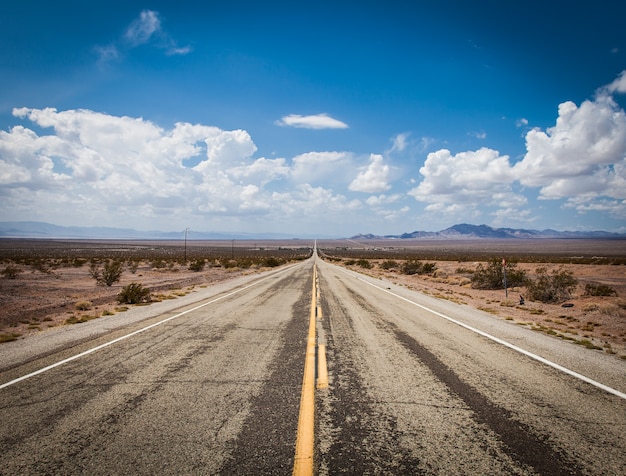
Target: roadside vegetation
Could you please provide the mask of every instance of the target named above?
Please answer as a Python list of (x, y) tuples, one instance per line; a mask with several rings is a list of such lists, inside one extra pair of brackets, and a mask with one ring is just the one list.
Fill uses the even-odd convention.
[[(589, 349), (602, 351), (626, 359), (626, 299), (626, 283), (614, 277), (619, 287), (589, 279), (583, 270), (588, 265), (619, 267), (626, 265), (626, 258), (619, 256), (566, 256), (560, 253), (550, 254), (495, 256), (475, 250), (471, 253), (441, 252), (437, 250), (343, 249), (320, 249), (320, 255), (325, 260), (356, 269), (362, 268), (371, 276), (383, 276), (401, 285), (412, 287), (426, 294), (460, 304), (469, 304), (498, 317)], [(578, 277), (573, 270), (580, 270), (584, 274)], [(502, 266), (506, 257), (506, 269)]]
[(117, 301), (121, 304), (138, 304), (144, 302), (149, 302), (151, 299), (150, 291), (148, 288), (144, 288), (142, 284), (137, 282), (133, 282), (123, 287), (117, 297)]

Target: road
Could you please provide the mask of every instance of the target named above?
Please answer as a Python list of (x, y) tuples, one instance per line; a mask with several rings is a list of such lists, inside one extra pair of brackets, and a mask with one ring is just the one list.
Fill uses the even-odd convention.
[[(311, 259), (300, 264), (204, 291), (202, 298), (178, 308), (151, 305), (149, 316), (37, 354), (33, 349), (23, 363), (0, 366), (0, 474), (292, 474), (312, 299), (314, 261), (318, 277), (317, 341), (325, 343), (329, 385), (315, 391), (315, 423), (314, 470), (320, 474), (626, 474), (626, 363), (610, 356), (574, 346), (453, 303), (429, 297), (383, 281), (359, 275), (320, 260)], [(569, 370), (572, 375), (535, 359), (536, 355)], [(15, 346), (0, 346), (0, 357), (6, 357)], [(71, 327), (102, 325), (102, 319)], [(592, 383), (579, 380), (578, 374), (588, 377)]]

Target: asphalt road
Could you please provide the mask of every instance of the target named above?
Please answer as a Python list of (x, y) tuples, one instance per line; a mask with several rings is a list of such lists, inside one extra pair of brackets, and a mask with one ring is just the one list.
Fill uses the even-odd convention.
[[(611, 356), (574, 346), (457, 304), (425, 296), (377, 279), (367, 278), (317, 259), (321, 310), (317, 339), (326, 342), (330, 385), (315, 394), (315, 469), (321, 474), (626, 474), (626, 363)], [(289, 268), (206, 290), (197, 302), (148, 306), (134, 322), (71, 338), (69, 334), (102, 325), (103, 319), (74, 326), (56, 346), (37, 353), (35, 346), (9, 357), (12, 347), (0, 346), (0, 357), (12, 363), (0, 366), (0, 474), (288, 474), (292, 473), (310, 311), (313, 259)], [(536, 359), (535, 355), (592, 379), (594, 385)], [(48, 366), (52, 368), (22, 380), (14, 380)]]

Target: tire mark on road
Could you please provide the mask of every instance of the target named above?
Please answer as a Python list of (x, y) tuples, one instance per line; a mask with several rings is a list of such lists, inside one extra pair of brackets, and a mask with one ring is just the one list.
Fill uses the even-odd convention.
[(509, 449), (509, 456), (520, 463), (534, 468), (539, 474), (562, 475), (581, 475), (581, 470), (558, 451), (532, 432), (528, 426), (514, 419), (512, 414), (507, 410), (494, 404), (470, 385), (460, 379), (457, 374), (447, 366), (436, 356), (410, 336), (396, 328), (395, 334), (399, 341), (425, 365), (429, 368), (434, 375), (449, 388), (451, 392), (463, 400), (474, 413), (474, 417), (478, 423), (485, 424), (498, 435), (501, 440)]
[[(230, 458), (221, 468), (219, 474), (226, 475), (253, 474), (257, 475), (272, 474), (290, 474), (293, 467), (295, 442), (297, 430), (301, 383), (304, 365), (310, 298), (311, 277), (303, 287), (304, 292), (292, 308), (292, 318), (284, 329), (282, 347), (278, 352), (272, 364), (273, 369), (258, 395), (252, 398), (251, 411), (244, 423), (238, 438), (233, 443)], [(287, 285), (297, 282), (294, 278)]]
[[(332, 371), (332, 379), (327, 392), (322, 397), (318, 407), (322, 414), (320, 423), (324, 428), (322, 438), (328, 439), (323, 444), (328, 448), (320, 457), (320, 462), (326, 474), (419, 474), (420, 461), (402, 447), (395, 417), (380, 411), (380, 407), (368, 394), (366, 386), (356, 369), (360, 344), (354, 324), (342, 302), (326, 295), (322, 302), (327, 342), (328, 358)], [(355, 292), (342, 283), (351, 297), (361, 305), (363, 302)], [(335, 345), (335, 340), (341, 341), (341, 345)]]

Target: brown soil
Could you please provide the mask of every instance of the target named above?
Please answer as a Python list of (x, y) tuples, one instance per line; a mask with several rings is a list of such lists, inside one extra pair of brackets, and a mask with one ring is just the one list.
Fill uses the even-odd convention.
[(194, 272), (180, 265), (176, 265), (160, 269), (152, 268), (146, 263), (141, 263), (134, 274), (125, 269), (120, 281), (111, 286), (98, 286), (95, 279), (91, 277), (88, 264), (78, 267), (64, 267), (46, 270), (35, 270), (28, 266), (15, 265), (20, 271), (15, 279), (0, 278), (0, 342), (24, 337), (54, 327), (78, 321), (84, 321), (124, 311), (127, 306), (117, 303), (117, 297), (123, 287), (134, 281), (151, 290), (152, 302), (179, 297), (192, 292), (194, 288), (207, 286), (252, 271), (235, 268), (225, 269), (221, 267), (206, 268), (202, 271)]

